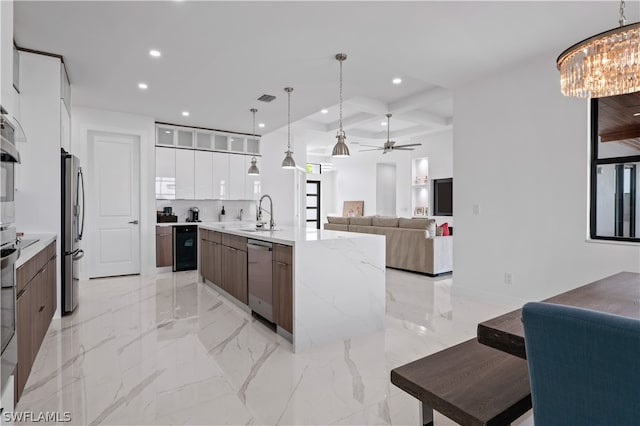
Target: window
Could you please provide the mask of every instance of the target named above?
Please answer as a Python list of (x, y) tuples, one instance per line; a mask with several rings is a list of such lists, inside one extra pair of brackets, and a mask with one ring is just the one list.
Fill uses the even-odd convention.
[(591, 238), (596, 239), (640, 242), (640, 215), (637, 210), (640, 204), (640, 93), (595, 99), (591, 100), (591, 140), (592, 138), (590, 232)]

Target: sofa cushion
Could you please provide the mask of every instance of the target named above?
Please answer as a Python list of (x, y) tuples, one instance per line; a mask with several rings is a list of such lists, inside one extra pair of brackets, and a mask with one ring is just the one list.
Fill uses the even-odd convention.
[(429, 219), (429, 222), (427, 226), (427, 231), (428, 235), (427, 236), (428, 238), (432, 238), (436, 237), (436, 220), (434, 219)]
[(434, 219), (422, 218), (399, 218), (399, 228), (422, 229), (427, 229), (430, 222), (436, 223)]
[(326, 230), (345, 231), (345, 232), (349, 231), (349, 225), (330, 223), (325, 223), (324, 225), (324, 229)]
[(364, 216), (362, 217), (351, 217), (349, 223), (350, 225), (367, 226), (371, 226), (372, 224), (372, 217), (370, 216)]
[(349, 219), (350, 218), (346, 217), (328, 216), (327, 219), (329, 223), (335, 224), (348, 225), (349, 223)]
[(398, 227), (399, 219), (394, 217), (373, 216), (372, 220), (372, 224), (373, 226), (384, 227)]

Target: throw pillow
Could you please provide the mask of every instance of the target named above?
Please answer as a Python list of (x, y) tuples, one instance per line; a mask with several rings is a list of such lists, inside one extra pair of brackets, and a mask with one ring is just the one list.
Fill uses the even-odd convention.
[(441, 225), (442, 227), (442, 236), (449, 236), (449, 230), (448, 223), (446, 222)]
[(441, 225), (436, 227), (436, 234), (434, 235), (438, 236), (442, 236), (443, 234), (443, 229)]
[(427, 229), (429, 234), (429, 237), (432, 238), (436, 236), (436, 221), (432, 219), (429, 219), (429, 221), (427, 225)]

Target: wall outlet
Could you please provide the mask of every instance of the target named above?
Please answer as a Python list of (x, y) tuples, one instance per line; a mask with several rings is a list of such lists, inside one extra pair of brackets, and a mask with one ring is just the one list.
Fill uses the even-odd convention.
[(479, 215), (480, 213), (480, 208), (479, 204), (474, 204), (473, 207), (473, 214), (475, 215)]
[(512, 283), (512, 274), (507, 272), (506, 272), (504, 277), (504, 281), (506, 285), (511, 285)]

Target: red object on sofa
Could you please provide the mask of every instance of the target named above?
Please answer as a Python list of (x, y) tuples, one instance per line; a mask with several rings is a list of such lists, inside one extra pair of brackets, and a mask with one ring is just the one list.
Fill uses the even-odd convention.
[(447, 222), (446, 222), (441, 225), (442, 229), (442, 236), (449, 236), (450, 234), (448, 224)]

